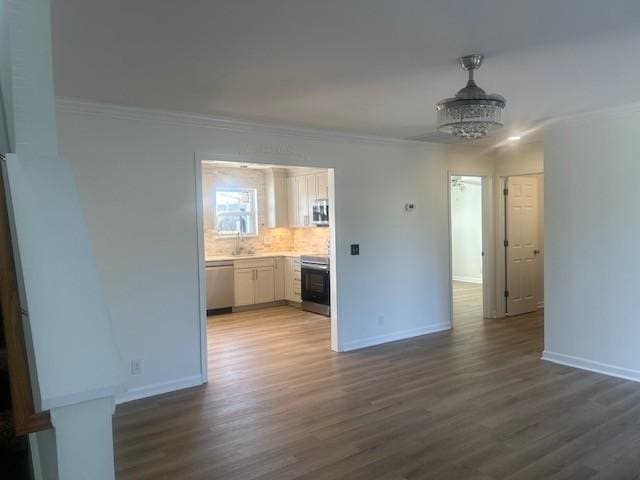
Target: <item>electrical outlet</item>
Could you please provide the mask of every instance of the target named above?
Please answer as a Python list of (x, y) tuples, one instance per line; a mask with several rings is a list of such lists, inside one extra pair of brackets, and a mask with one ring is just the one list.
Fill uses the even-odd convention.
[(135, 360), (131, 360), (131, 374), (134, 375), (138, 375), (142, 374), (142, 360), (140, 359), (133, 359)]
[(385, 319), (384, 315), (379, 315), (378, 318), (378, 326), (381, 327), (384, 325)]
[(359, 255), (359, 244), (351, 244), (350, 249), (351, 255)]

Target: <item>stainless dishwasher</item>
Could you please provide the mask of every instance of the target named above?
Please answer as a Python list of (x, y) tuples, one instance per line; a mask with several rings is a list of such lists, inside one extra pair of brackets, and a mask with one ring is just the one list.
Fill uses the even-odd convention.
[(234, 270), (232, 261), (210, 261), (206, 263), (206, 303), (207, 313), (222, 313), (231, 309), (234, 304)]

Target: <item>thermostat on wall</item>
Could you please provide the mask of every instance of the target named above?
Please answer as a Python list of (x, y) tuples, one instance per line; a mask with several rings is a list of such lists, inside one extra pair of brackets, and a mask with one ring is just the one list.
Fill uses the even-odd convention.
[(404, 207), (405, 212), (412, 212), (416, 209), (416, 205), (413, 203), (406, 203)]

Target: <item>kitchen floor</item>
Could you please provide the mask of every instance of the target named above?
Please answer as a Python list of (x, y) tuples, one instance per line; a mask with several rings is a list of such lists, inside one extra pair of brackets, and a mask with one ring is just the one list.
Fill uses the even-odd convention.
[(114, 438), (118, 479), (275, 479), (365, 479), (369, 480), (546, 478), (632, 479), (640, 476), (640, 384), (540, 361), (543, 336), (543, 312), (500, 320), (484, 320), (469, 300), (464, 321), (456, 322), (453, 330), (341, 354), (329, 350), (329, 319), (286, 306), (209, 318), (208, 328), (210, 381), (208, 385), (120, 405), (114, 417)]

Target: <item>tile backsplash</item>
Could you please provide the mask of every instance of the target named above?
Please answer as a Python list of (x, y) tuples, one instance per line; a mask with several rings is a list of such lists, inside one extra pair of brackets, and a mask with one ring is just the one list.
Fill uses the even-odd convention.
[(296, 251), (314, 253), (328, 253), (328, 241), (330, 237), (330, 229), (322, 227), (304, 228), (268, 228), (264, 226), (266, 221), (265, 193), (265, 175), (260, 169), (250, 169), (230, 168), (215, 166), (203, 166), (204, 232), (205, 256), (209, 257), (233, 254), (236, 244), (236, 237), (219, 237), (215, 228), (215, 190), (217, 186), (231, 187), (252, 188), (256, 189), (258, 209), (258, 236), (246, 236), (241, 243), (242, 251), (251, 249), (258, 253), (286, 251)]
[[(314, 253), (328, 253), (328, 241), (330, 237), (330, 229), (321, 227), (311, 228), (261, 228), (258, 235), (254, 237), (246, 237), (240, 242), (243, 252), (252, 249), (257, 253), (291, 251)], [(236, 243), (236, 238), (217, 238), (215, 230), (206, 230), (205, 235), (205, 252), (207, 257), (227, 255), (231, 255), (235, 249)]]
[(330, 237), (330, 229), (325, 227), (317, 227), (315, 228), (299, 228), (293, 229), (293, 250), (302, 252), (319, 253), (328, 253), (328, 244)]

